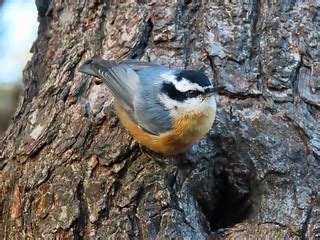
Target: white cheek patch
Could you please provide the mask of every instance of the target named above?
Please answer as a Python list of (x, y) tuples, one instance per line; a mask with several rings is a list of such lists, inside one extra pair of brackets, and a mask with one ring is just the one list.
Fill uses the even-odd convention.
[(188, 80), (184, 78), (178, 81), (175, 75), (170, 73), (165, 73), (160, 76), (166, 81), (169, 81), (173, 83), (174, 84), (176, 89), (181, 92), (186, 92), (191, 90), (204, 92), (204, 88), (195, 83), (193, 83)]
[(167, 95), (163, 94), (159, 94), (158, 96), (160, 100), (163, 104), (167, 110), (169, 110), (170, 114), (172, 117), (176, 117), (183, 112), (187, 113), (204, 112), (211, 110), (216, 111), (216, 102), (214, 96), (212, 96), (209, 98), (204, 99), (198, 98), (191, 98), (186, 100), (182, 102), (177, 101), (170, 98)]

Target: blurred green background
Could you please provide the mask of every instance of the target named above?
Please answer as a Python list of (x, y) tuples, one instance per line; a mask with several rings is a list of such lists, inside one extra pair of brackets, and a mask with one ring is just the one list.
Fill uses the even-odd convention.
[(0, 0), (0, 139), (10, 123), (11, 118), (17, 106), (19, 98), (19, 94), (23, 89), (22, 82), (22, 71), (27, 62), (31, 57), (30, 49), (34, 40), (35, 40), (38, 26), (36, 6), (34, 0)]

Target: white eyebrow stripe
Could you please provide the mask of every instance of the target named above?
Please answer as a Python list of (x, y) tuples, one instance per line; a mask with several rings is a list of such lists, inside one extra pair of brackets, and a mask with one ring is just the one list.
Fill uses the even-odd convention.
[(214, 87), (212, 86), (207, 86), (203, 87), (204, 90), (209, 89)]
[(188, 80), (184, 78), (183, 78), (179, 81), (177, 80), (175, 75), (170, 73), (165, 73), (160, 76), (165, 80), (168, 81), (168, 80), (174, 84), (177, 90), (178, 90), (181, 92), (186, 92), (192, 90), (204, 92), (204, 88), (195, 83), (193, 83)]
[(183, 78), (179, 81), (175, 80), (174, 84), (177, 89), (178, 90), (182, 92), (186, 92), (190, 90), (194, 90), (204, 92), (204, 91), (203, 87), (202, 87), (195, 83), (193, 83), (188, 80), (184, 78)]

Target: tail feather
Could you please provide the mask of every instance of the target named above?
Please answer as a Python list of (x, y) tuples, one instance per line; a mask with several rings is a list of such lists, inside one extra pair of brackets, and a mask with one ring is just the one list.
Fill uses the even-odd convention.
[(80, 72), (88, 74), (93, 76), (98, 77), (98, 76), (91, 64), (92, 63), (92, 59), (90, 60), (89, 60), (85, 62), (80, 66), (79, 70)]

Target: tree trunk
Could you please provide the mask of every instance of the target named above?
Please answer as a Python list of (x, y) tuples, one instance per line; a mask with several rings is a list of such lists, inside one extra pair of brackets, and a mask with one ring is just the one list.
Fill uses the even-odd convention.
[[(315, 0), (307, 2), (301, 0), (276, 2), (263, 0), (240, 3), (233, 1), (214, 1), (207, 3), (196, 1), (163, 2), (159, 1), (90, 1), (36, 0), (40, 23), (38, 37), (32, 48), (33, 57), (24, 70), (25, 91), (12, 122), (0, 145), (1, 193), (1, 239), (43, 238), (106, 239), (191, 239), (226, 238), (235, 239), (271, 237), (277, 238), (317, 238), (320, 234), (320, 123), (320, 35), (320, 2)], [(121, 125), (113, 111), (112, 98), (105, 85), (90, 77), (77, 72), (81, 62), (95, 55), (101, 55), (106, 59), (141, 59), (173, 66), (203, 69), (216, 83), (227, 87), (218, 98), (218, 112), (214, 126), (207, 136), (193, 146), (182, 160), (172, 156), (164, 160), (165, 164), (160, 164), (141, 152), (138, 144)]]

